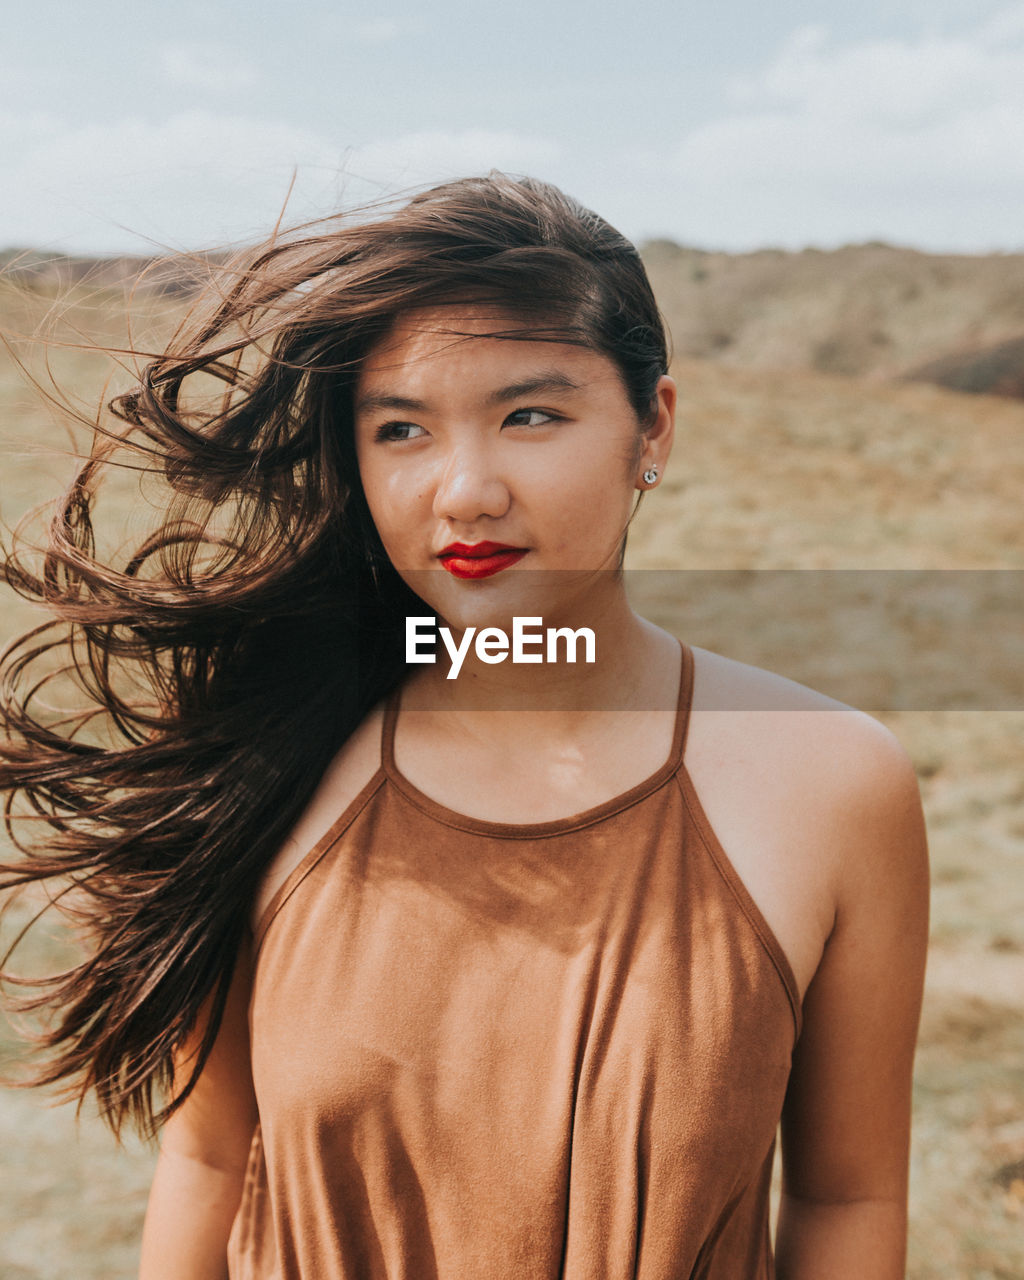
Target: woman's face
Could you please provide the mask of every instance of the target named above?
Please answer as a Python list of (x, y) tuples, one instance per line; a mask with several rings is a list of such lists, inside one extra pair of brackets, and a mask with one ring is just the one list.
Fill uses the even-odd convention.
[[(640, 427), (616, 364), (601, 354), (575, 345), (488, 337), (487, 332), (518, 327), (515, 319), (478, 306), (451, 306), (409, 311), (364, 361), (355, 392), (355, 449), (368, 506), (387, 555), (403, 579), (451, 626), (494, 625), (496, 616), (562, 614), (575, 585), (594, 578), (593, 570), (616, 570), (619, 549), (644, 468), (656, 463), (662, 475), (671, 444), (675, 385), (666, 376), (658, 386), (658, 417), (635, 452)], [(516, 552), (480, 560), (443, 554), (455, 542), (471, 547), (487, 541), (514, 548)]]

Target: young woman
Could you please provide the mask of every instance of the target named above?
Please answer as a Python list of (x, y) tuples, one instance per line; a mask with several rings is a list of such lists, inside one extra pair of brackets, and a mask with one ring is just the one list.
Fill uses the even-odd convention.
[[(409, 1280), (469, 1278), (895, 1280), (904, 1273), (911, 1073), (927, 932), (927, 850), (916, 778), (904, 749), (878, 721), (795, 683), (679, 641), (629, 608), (620, 566), (636, 495), (657, 487), (670, 463), (675, 397), (661, 321), (637, 251), (602, 220), (546, 184), (494, 174), (434, 188), (384, 216), (334, 221), (227, 267), (218, 296), (114, 404), (125, 446), (167, 479), (166, 518), (121, 568), (96, 559), (88, 517), (92, 490), (117, 442), (104, 436), (70, 492), (39, 572), (11, 558), (10, 581), (58, 611), (92, 702), (106, 713), (107, 737), (47, 720), (29, 692), (34, 638), (6, 655), (6, 788), (25, 792), (50, 828), (6, 882), (71, 877), (75, 915), (90, 926), (91, 954), (39, 996), (58, 1011), (47, 1078), (94, 1089), (114, 1126), (129, 1117), (163, 1134), (142, 1242), (141, 1280)], [(436, 662), (407, 660), (407, 619), (448, 629)], [(768, 1198), (779, 1121), (785, 1174), (773, 1257)], [(575, 662), (565, 636), (507, 652), (524, 618), (533, 630), (578, 632)]]

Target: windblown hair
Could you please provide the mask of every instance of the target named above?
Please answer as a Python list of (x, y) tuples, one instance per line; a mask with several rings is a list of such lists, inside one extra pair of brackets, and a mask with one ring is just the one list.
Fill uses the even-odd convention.
[[(151, 1135), (189, 1093), (213, 1045), (259, 878), (309, 800), (329, 761), (368, 712), (404, 675), (404, 619), (425, 607), (390, 564), (369, 514), (356, 466), (352, 395), (361, 360), (408, 308), (463, 301), (493, 302), (522, 326), (497, 335), (581, 344), (609, 356), (619, 368), (642, 431), (669, 358), (661, 319), (637, 250), (607, 223), (548, 184), (496, 173), (437, 186), (396, 208), (362, 210), (299, 228), (225, 264), (163, 353), (143, 366), (138, 386), (115, 398), (36, 555), (16, 541), (4, 559), (6, 581), (20, 594), (45, 605), (52, 619), (10, 644), (0, 659), (0, 776), (8, 830), (23, 856), (0, 867), (0, 889), (43, 882), (88, 942), (86, 959), (56, 976), (10, 979), (34, 989), (18, 1006), (54, 1015), (40, 1039), (45, 1058), (34, 1083), (61, 1083), (81, 1100), (92, 1090), (115, 1132), (128, 1120)], [(115, 564), (98, 556), (91, 517), (100, 483), (126, 448), (137, 465), (159, 476), (168, 496), (160, 527)], [(205, 1008), (210, 1011), (192, 1074), (169, 1102), (173, 1059)], [(50, 681), (70, 674), (88, 704), (59, 719), (41, 696)], [(18, 808), (37, 834), (23, 839)]]

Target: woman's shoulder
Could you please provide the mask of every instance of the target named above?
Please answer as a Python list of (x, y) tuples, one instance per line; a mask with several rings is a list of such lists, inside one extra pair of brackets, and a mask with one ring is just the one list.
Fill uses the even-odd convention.
[[(765, 668), (759, 668), (691, 644), (694, 661), (694, 684), (692, 698), (692, 731), (724, 737), (742, 738), (763, 746), (772, 743), (787, 750), (790, 768), (802, 762), (812, 768), (817, 761), (839, 779), (856, 780), (848, 771), (871, 771), (880, 764), (889, 767), (898, 761), (909, 766), (910, 758), (897, 736), (876, 717), (813, 688)], [(828, 760), (821, 760), (820, 750), (829, 747)]]
[(734, 761), (803, 813), (834, 818), (841, 815), (862, 817), (868, 812), (881, 816), (920, 800), (914, 761), (894, 732), (871, 714), (786, 677), (694, 646), (694, 683), (687, 755), (696, 769), (707, 772), (723, 761)]
[(330, 762), (315, 792), (286, 839), (264, 872), (253, 902), (251, 923), (254, 934), (264, 913), (277, 891), (294, 869), (329, 830), (380, 769), (380, 751), (385, 701), (381, 700), (371, 709)]
[(810, 981), (839, 914), (904, 879), (917, 877), (925, 852), (917, 776), (910, 756), (890, 729), (869, 714), (780, 675), (694, 646), (694, 689), (685, 756), (686, 769), (711, 827), (789, 955), (802, 992)]

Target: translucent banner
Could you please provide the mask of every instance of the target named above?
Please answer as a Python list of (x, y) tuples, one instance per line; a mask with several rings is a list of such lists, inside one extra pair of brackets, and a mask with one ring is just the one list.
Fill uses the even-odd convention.
[[(1024, 710), (1024, 570), (630, 570), (622, 573), (527, 570), (515, 567), (463, 582), (440, 569), (402, 575), (424, 600), (424, 609), (408, 623), (416, 633), (409, 664), (437, 661), (449, 679), (486, 679), (498, 688), (512, 673), (499, 674), (501, 663), (521, 663), (511, 683), (555, 692), (564, 679), (604, 688), (592, 708), (647, 705), (634, 700), (623, 673), (619, 695), (611, 695), (593, 676), (616, 655), (615, 640), (632, 626), (622, 593), (632, 610), (690, 644), (772, 673), (864, 711), (935, 710)], [(743, 680), (731, 680), (728, 688), (704, 689), (697, 705), (710, 709), (752, 709), (766, 704)], [(770, 705), (807, 706), (802, 692), (778, 683), (771, 692)]]

